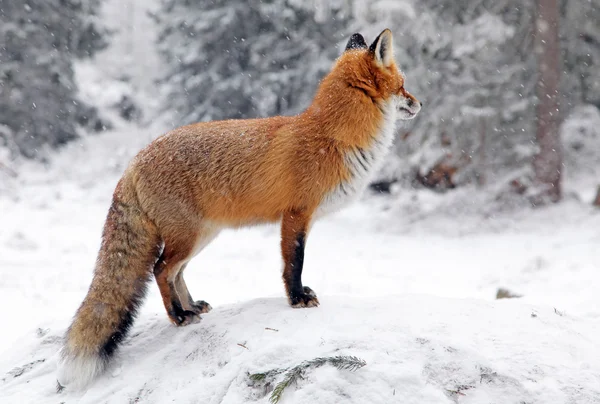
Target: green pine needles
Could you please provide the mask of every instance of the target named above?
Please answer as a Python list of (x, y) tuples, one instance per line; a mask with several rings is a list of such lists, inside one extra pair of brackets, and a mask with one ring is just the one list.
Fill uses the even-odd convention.
[(340, 370), (356, 371), (366, 365), (365, 361), (354, 356), (335, 356), (331, 357), (320, 357), (307, 361), (305, 361), (296, 366), (282, 369), (275, 369), (265, 372), (249, 374), (249, 379), (265, 387), (273, 382), (280, 374), (285, 373), (283, 380), (278, 383), (273, 390), (269, 399), (270, 404), (277, 404), (280, 400), (285, 389), (291, 385), (297, 383), (298, 379), (303, 379), (305, 373), (308, 369), (320, 367), (327, 364), (331, 365)]

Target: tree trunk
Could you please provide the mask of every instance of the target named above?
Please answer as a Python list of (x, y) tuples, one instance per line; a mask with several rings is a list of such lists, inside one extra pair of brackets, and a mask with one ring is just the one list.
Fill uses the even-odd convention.
[(593, 206), (600, 207), (600, 185), (597, 190), (596, 196), (593, 202)]
[(487, 124), (486, 117), (481, 116), (479, 119), (479, 135), (480, 139), (479, 150), (478, 162), (477, 177), (477, 185), (482, 188), (486, 182), (486, 144), (486, 140)]
[(533, 165), (536, 181), (540, 191), (539, 199), (555, 202), (559, 201), (561, 196), (562, 146), (560, 141), (559, 130), (560, 120), (558, 95), (560, 76), (560, 51), (558, 35), (558, 27), (559, 15), (558, 0), (536, 0), (537, 12), (534, 39), (534, 51), (537, 57), (538, 73), (536, 92), (538, 104), (536, 109), (537, 123), (536, 137), (539, 147), (539, 153), (534, 157)]

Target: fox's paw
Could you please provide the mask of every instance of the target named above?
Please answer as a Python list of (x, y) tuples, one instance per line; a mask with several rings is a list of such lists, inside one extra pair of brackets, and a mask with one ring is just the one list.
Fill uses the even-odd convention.
[(199, 323), (201, 320), (200, 313), (196, 313), (192, 311), (185, 310), (179, 313), (176, 316), (170, 317), (173, 323), (178, 326), (185, 326), (191, 324)]
[(319, 306), (319, 301), (315, 293), (310, 287), (304, 286), (303, 289), (303, 293), (299, 294), (292, 294), (289, 299), (290, 305), (294, 308), (302, 308), (315, 307)]
[(207, 302), (202, 300), (199, 300), (192, 304), (192, 311), (197, 314), (206, 313), (207, 313), (212, 310), (212, 306)]

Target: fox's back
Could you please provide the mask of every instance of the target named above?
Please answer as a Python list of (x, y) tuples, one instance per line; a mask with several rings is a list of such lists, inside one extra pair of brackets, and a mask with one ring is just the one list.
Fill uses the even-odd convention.
[(323, 194), (342, 178), (342, 157), (333, 140), (318, 136), (318, 130), (312, 130), (310, 123), (301, 122), (302, 116), (243, 120), (233, 120), (199, 123), (178, 128), (157, 139), (139, 153), (128, 169), (134, 177), (138, 194), (145, 210), (156, 217), (172, 214), (175, 209), (191, 216), (198, 215), (228, 225), (239, 225), (279, 220), (282, 212), (291, 208), (318, 204)]
[[(135, 174), (137, 191), (148, 198), (147, 209), (152, 210), (157, 203), (174, 205), (179, 209), (195, 211), (202, 209), (201, 215), (218, 217), (226, 214), (229, 206), (238, 205), (242, 198), (248, 204), (252, 204), (257, 195), (267, 193), (272, 181), (272, 169), (266, 169), (272, 164), (280, 165), (281, 161), (273, 151), (277, 131), (286, 124), (288, 118), (277, 117), (265, 119), (217, 121), (197, 123), (175, 129), (157, 139), (140, 152), (133, 161), (130, 170)], [(202, 203), (209, 199), (211, 203)]]
[[(243, 180), (248, 180), (244, 173), (260, 170), (269, 155), (269, 151), (273, 146), (276, 132), (287, 123), (285, 116), (264, 119), (215, 121), (211, 122), (203, 122), (177, 128), (158, 138), (139, 153), (133, 164), (146, 179), (161, 176), (160, 181), (182, 179), (191, 183), (203, 191), (207, 191), (206, 187), (213, 189), (218, 185), (225, 191), (233, 182), (241, 181), (235, 174), (239, 174), (239, 169), (244, 166)], [(219, 179), (217, 184), (201, 181), (196, 183), (196, 179), (209, 179), (216, 175)]]

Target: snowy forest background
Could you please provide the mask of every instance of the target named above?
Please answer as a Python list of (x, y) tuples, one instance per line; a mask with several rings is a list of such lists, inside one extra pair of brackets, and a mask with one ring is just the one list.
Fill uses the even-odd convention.
[[(73, 403), (265, 403), (285, 374), (278, 372), (321, 357), (344, 355), (360, 357), (368, 364), (355, 372), (328, 366), (308, 370), (297, 383), (286, 388), (280, 403), (524, 404), (600, 404), (600, 304), (597, 287), (600, 282), (600, 71), (600, 0), (0, 0), (0, 319), (0, 402)], [(393, 152), (363, 199), (318, 221), (311, 231), (306, 250), (302, 280), (319, 295), (320, 307), (294, 311), (287, 305), (281, 280), (280, 230), (276, 225), (224, 231), (186, 267), (185, 279), (194, 298), (209, 301), (213, 308), (198, 324), (176, 328), (168, 321), (157, 285), (152, 281), (140, 314), (110, 369), (84, 392), (55, 393), (57, 353), (75, 311), (88, 291), (113, 190), (130, 159), (144, 146), (173, 127), (194, 121), (298, 113), (310, 103), (317, 85), (354, 32), (362, 32), (370, 43), (386, 26), (393, 30), (396, 59), (407, 78), (406, 86), (425, 106), (414, 120), (399, 123)], [(258, 385), (247, 376), (268, 371), (274, 378)]]
[[(441, 192), (457, 187), (490, 190), (480, 204), (494, 202), (499, 209), (522, 201), (540, 203), (540, 173), (535, 170), (536, 155), (550, 151), (550, 172), (560, 166), (562, 185), (550, 178), (554, 191), (564, 188), (566, 193), (550, 192), (550, 201), (573, 194), (572, 184), (593, 200), (600, 159), (600, 10), (599, 0), (330, 0), (252, 0), (240, 2), (220, 0), (166, 0), (155, 2), (122, 1), (119, 12), (100, 18), (103, 0), (0, 0), (0, 183), (18, 174), (22, 158), (51, 162), (52, 150), (86, 136), (98, 136), (129, 121), (142, 128), (160, 121), (165, 129), (200, 120), (258, 117), (297, 113), (309, 104), (319, 81), (329, 69), (351, 33), (359, 31), (371, 39), (385, 26), (394, 31), (397, 61), (407, 76), (407, 88), (426, 104), (418, 119), (399, 126), (395, 150), (373, 188), (392, 193), (407, 187), (425, 187)], [(559, 139), (541, 151), (539, 135)], [(559, 24), (552, 23), (553, 12)]]

